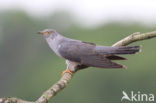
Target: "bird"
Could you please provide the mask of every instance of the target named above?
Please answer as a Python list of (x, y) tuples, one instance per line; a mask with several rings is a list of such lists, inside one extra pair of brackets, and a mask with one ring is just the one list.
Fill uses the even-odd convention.
[(45, 29), (43, 30), (38, 32), (38, 34), (41, 34), (46, 40), (50, 48), (60, 57), (65, 59), (66, 60), (67, 68), (63, 73), (68, 73), (73, 74), (73, 72), (90, 67), (103, 68), (111, 69), (112, 68), (120, 68), (124, 69), (127, 67), (123, 65), (118, 63), (116, 63), (112, 60), (128, 60), (125, 58), (118, 55), (129, 54), (134, 54), (140, 51), (140, 46), (118, 46), (114, 47), (108, 46), (97, 45), (94, 43), (87, 42), (79, 40), (68, 38), (60, 34), (53, 29)]

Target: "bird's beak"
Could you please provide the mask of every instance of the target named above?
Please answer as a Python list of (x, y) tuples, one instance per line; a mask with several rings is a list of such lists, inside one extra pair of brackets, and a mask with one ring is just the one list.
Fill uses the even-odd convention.
[(41, 31), (37, 32), (37, 34), (39, 34), (43, 35), (45, 33)]

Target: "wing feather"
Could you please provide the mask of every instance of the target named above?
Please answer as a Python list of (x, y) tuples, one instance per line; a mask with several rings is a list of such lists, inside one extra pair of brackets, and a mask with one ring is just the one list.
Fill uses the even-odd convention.
[(69, 41), (67, 42), (62, 43), (59, 45), (61, 45), (59, 49), (58, 50), (58, 51), (62, 57), (68, 60), (81, 63), (83, 65), (94, 67), (105, 68), (124, 68), (126, 67), (120, 64), (115, 63), (106, 58), (104, 55), (101, 55), (97, 52), (95, 50), (96, 45), (93, 45), (89, 43), (81, 42), (73, 41)]
[(94, 67), (105, 68), (124, 68), (126, 67), (122, 65), (111, 61), (111, 60), (108, 59), (99, 55), (100, 56), (95, 55), (97, 56), (93, 55), (91, 56), (85, 57), (81, 59), (82, 61), (81, 60), (82, 64)]

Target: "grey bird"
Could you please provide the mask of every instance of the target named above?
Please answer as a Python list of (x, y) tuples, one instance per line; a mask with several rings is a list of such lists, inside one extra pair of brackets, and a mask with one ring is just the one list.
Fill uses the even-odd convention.
[[(74, 71), (81, 69), (87, 68), (88, 67), (107, 68), (126, 68), (125, 66), (114, 62), (111, 61), (113, 60), (126, 60), (126, 58), (117, 55), (128, 54), (135, 54), (135, 53), (140, 51), (140, 46), (118, 46), (120, 47), (103, 46), (97, 45), (93, 43), (85, 42), (78, 40), (71, 39), (63, 36), (52, 29), (45, 29), (45, 30), (38, 32), (38, 33), (43, 35), (49, 45), (50, 48), (59, 56), (65, 59), (67, 64), (67, 69), (70, 69), (71, 73)], [(72, 70), (73, 68), (77, 70)]]

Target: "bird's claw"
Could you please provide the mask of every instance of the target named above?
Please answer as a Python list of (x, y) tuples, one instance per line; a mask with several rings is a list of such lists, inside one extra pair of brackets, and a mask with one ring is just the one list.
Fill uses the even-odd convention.
[(66, 73), (68, 73), (72, 75), (74, 73), (68, 69), (66, 69), (66, 70), (62, 72), (62, 76)]

